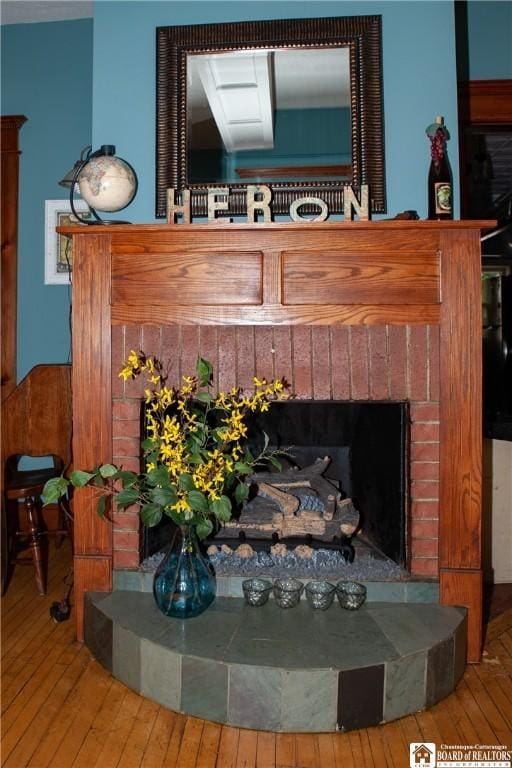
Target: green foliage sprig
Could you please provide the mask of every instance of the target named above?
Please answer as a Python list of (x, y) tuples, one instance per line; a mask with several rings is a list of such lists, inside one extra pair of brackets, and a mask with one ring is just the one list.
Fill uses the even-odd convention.
[(253, 378), (254, 390), (250, 395), (237, 387), (214, 395), (212, 391), (213, 367), (206, 359), (198, 358), (195, 376), (184, 376), (180, 388), (168, 387), (161, 363), (153, 357), (132, 351), (119, 375), (126, 380), (145, 374), (149, 386), (145, 391), (146, 415), (146, 435), (141, 444), (145, 471), (138, 474), (109, 463), (100, 465), (89, 471), (75, 470), (67, 477), (54, 478), (46, 483), (43, 494), (44, 503), (54, 502), (67, 493), (70, 485), (76, 488), (95, 486), (99, 493), (97, 510), (101, 517), (105, 515), (107, 498), (113, 497), (119, 510), (138, 505), (142, 523), (150, 527), (158, 524), (165, 514), (176, 523), (193, 525), (200, 539), (208, 536), (214, 528), (231, 518), (234, 503), (241, 503), (247, 498), (248, 488), (243, 479), (259, 466), (269, 463), (279, 468), (278, 451), (269, 449), (268, 436), (263, 433), (264, 441), (262, 450), (254, 456), (247, 444), (248, 436), (247, 416), (251, 413), (267, 411), (274, 400), (286, 398), (287, 383), (282, 379), (270, 381)]

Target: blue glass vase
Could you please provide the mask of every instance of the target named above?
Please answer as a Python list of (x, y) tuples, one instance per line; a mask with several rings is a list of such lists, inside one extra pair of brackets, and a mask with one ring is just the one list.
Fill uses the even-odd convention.
[(214, 571), (200, 551), (199, 543), (194, 528), (186, 525), (176, 528), (170, 548), (164, 557), (155, 574), (153, 584), (153, 593), (157, 606), (165, 615), (180, 618), (189, 618), (199, 615), (214, 601), (216, 593), (216, 582)]

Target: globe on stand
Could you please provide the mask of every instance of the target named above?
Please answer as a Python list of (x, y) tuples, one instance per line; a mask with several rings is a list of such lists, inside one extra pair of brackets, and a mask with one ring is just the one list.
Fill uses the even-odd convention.
[[(126, 222), (101, 219), (95, 211), (112, 212), (125, 208), (133, 199), (137, 190), (137, 177), (134, 170), (128, 162), (115, 156), (115, 145), (102, 145), (100, 149), (88, 155), (82, 164), (77, 168), (70, 190), (70, 200), (72, 212), (79, 222), (87, 224), (117, 224)], [(79, 188), (81, 197), (85, 200), (94, 218), (90, 219), (83, 219), (77, 213), (74, 206), (74, 194), (77, 183)]]

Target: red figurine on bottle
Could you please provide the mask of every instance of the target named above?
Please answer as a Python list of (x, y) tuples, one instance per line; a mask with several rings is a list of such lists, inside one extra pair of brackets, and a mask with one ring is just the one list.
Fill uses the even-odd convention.
[(426, 128), (426, 133), (431, 143), (431, 161), (428, 179), (428, 219), (434, 220), (453, 219), (452, 197), (452, 176), (446, 150), (446, 142), (450, 138), (449, 133), (445, 125), (443, 117), (436, 117), (434, 122)]

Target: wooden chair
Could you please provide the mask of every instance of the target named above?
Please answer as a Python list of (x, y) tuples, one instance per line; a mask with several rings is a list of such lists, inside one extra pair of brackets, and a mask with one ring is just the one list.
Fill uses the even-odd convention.
[[(3, 481), (2, 516), (2, 593), (7, 583), (8, 565), (19, 548), (20, 541), (25, 538), (31, 550), (39, 595), (46, 593), (47, 574), (46, 563), (46, 534), (72, 535), (69, 510), (64, 503), (58, 505), (57, 529), (50, 530), (43, 524), (40, 495), (47, 480), (60, 474), (71, 462), (71, 440), (72, 426), (71, 403), (71, 365), (39, 365), (34, 367), (2, 403), (2, 477)], [(53, 466), (20, 469), (18, 465), (22, 456), (37, 457), (51, 457)], [(12, 562), (23, 561), (19, 557)]]

